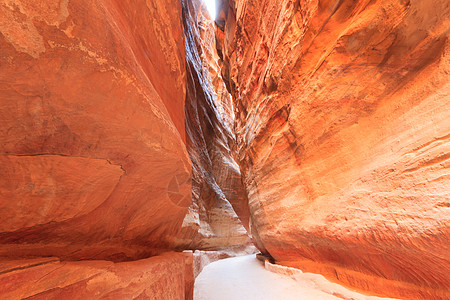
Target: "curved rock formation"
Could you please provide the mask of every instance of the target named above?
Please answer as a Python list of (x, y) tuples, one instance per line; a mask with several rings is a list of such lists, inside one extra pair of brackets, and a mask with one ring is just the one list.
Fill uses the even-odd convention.
[[(199, 1), (182, 3), (178, 1), (66, 0), (6, 0), (0, 2), (0, 169), (0, 215), (5, 221), (0, 226), (0, 298), (60, 299), (87, 298), (191, 299), (194, 278), (192, 254), (168, 254), (146, 258), (172, 249), (223, 249), (225, 257), (237, 250), (249, 249), (250, 240), (243, 224), (248, 224), (248, 208), (238, 166), (230, 153), (236, 142), (230, 126), (233, 121), (231, 97), (226, 90), (217, 65), (213, 22), (203, 17)], [(203, 22), (201, 26), (187, 13), (187, 4), (196, 6), (191, 9)], [(208, 262), (201, 259), (202, 254), (196, 254), (196, 269)], [(240, 221), (230, 203), (237, 206)], [(207, 69), (206, 57), (214, 68)], [(200, 39), (200, 31), (209, 35)]]
[(237, 250), (245, 250), (251, 243), (247, 233), (249, 218), (249, 213), (245, 191), (241, 179), (240, 169), (235, 160), (234, 155), (236, 151), (236, 138), (233, 132), (234, 126), (234, 110), (231, 97), (226, 88), (220, 73), (215, 41), (215, 28), (214, 23), (208, 16), (205, 8), (200, 0), (183, 1), (184, 28), (185, 32), (187, 73), (186, 118), (187, 147), (192, 163), (193, 183), (192, 190), (193, 200), (188, 213), (184, 221), (180, 244), (181, 248), (212, 250), (230, 248)]
[(192, 293), (193, 269), (202, 267), (202, 260), (193, 261), (189, 254), (167, 254), (147, 260), (149, 256), (172, 250), (219, 249), (223, 254), (249, 249), (248, 228), (259, 249), (278, 263), (320, 273), (355, 288), (373, 293), (409, 299), (449, 299), (450, 243), (450, 79), (450, 7), (447, 0), (263, 0), (223, 0), (216, 24), (209, 20), (199, 0), (1, 0), (0, 5), (0, 217), (0, 294), (4, 297), (70, 297), (75, 294), (106, 297), (189, 298)]
[(236, 134), (239, 146), (239, 162), (247, 191), (252, 222), (252, 234), (261, 250), (273, 256), (279, 263), (321, 273), (357, 288), (379, 294), (408, 298), (445, 298), (449, 296), (450, 276), (449, 244), (450, 232), (450, 187), (449, 31), (450, 9), (447, 1), (401, 1), (393, 0), (281, 1), (231, 0), (223, 3), (217, 24), (224, 32), (217, 35), (224, 64), (222, 72), (235, 99), (236, 113)]
[(137, 261), (116, 263), (105, 261), (98, 261), (62, 262), (55, 258), (47, 258), (20, 260), (6, 262), (0, 261), (0, 294), (3, 299), (44, 299), (147, 299), (158, 300), (165, 299), (169, 300), (192, 299), (193, 278), (193, 266), (192, 254), (178, 253), (164, 253), (163, 255)]
[(113, 0), (91, 1), (82, 0), (58, 1), (53, 0), (37, 1), (0, 1), (0, 167), (3, 175), (0, 179), (0, 214), (5, 221), (0, 230), (0, 254), (9, 256), (52, 255), (64, 258), (112, 259), (117, 260), (141, 258), (174, 246), (174, 241), (191, 201), (191, 167), (184, 143), (185, 57), (180, 1), (117, 1)]

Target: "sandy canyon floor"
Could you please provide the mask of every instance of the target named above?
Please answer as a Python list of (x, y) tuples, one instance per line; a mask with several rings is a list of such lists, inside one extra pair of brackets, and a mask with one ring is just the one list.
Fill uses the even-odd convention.
[(243, 256), (225, 259), (212, 263), (204, 268), (197, 278), (195, 283), (194, 292), (194, 300), (307, 300), (330, 299), (392, 299), (369, 296), (357, 293), (337, 284), (331, 282), (320, 275), (309, 273), (298, 273), (290, 276), (271, 272), (265, 268), (263, 263), (256, 259), (255, 255)]

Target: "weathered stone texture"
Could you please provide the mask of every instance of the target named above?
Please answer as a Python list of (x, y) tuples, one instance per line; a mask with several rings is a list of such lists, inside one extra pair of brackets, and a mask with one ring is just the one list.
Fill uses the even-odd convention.
[(186, 85), (184, 39), (181, 17), (182, 12), (180, 1), (42, 0), (0, 1), (0, 126), (0, 215), (4, 221), (0, 229), (0, 255), (7, 256), (53, 256), (76, 259), (138, 259), (174, 247), (174, 241), (191, 201), (191, 165), (185, 148), (184, 105)]
[(234, 110), (231, 97), (226, 88), (220, 73), (219, 58), (216, 51), (214, 22), (210, 20), (200, 0), (183, 1), (185, 38), (186, 42), (187, 80), (186, 119), (187, 147), (192, 163), (193, 182), (192, 189), (192, 196), (193, 200), (183, 224), (182, 234), (180, 238), (180, 244), (183, 248), (192, 249), (215, 250), (233, 247), (238, 251), (246, 251), (251, 244), (247, 231), (249, 219), (249, 213), (245, 190), (243, 186), (239, 167), (235, 160), (236, 146), (236, 138), (234, 134)]
[(247, 191), (252, 222), (252, 234), (261, 250), (270, 253), (279, 263), (321, 273), (357, 288), (381, 294), (409, 298), (449, 297), (449, 286), (450, 190), (449, 163), (450, 151), (449, 43), (450, 7), (445, 0), (415, 1), (380, 0), (374, 1), (314, 1), (230, 0), (223, 3), (218, 24), (225, 31), (217, 35), (220, 53), (224, 59), (223, 76), (236, 101), (236, 132), (239, 148), (239, 162)]
[[(55, 258), (30, 259), (0, 262), (0, 294), (3, 299), (68, 299), (150, 299), (159, 300), (163, 299), (172, 300), (192, 299), (193, 278), (192, 271), (192, 254), (182, 253), (166, 253), (161, 256), (156, 256), (151, 258), (129, 262), (114, 263), (106, 261), (96, 261), (62, 262)], [(184, 268), (190, 266), (190, 272)]]

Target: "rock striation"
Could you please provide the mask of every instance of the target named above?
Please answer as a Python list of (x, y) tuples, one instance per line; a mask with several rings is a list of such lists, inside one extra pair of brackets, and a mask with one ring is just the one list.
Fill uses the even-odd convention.
[[(1, 0), (0, 11), (0, 217), (0, 298), (64, 298), (85, 297), (163, 299), (191, 299), (194, 278), (208, 261), (251, 250), (250, 236), (263, 253), (279, 264), (321, 274), (359, 290), (406, 299), (450, 299), (450, 243), (450, 54), (450, 7), (447, 0), (262, 0), (222, 0), (215, 25), (199, 0), (40, 0)], [(220, 250), (215, 253), (165, 253), (187, 249)]]
[(251, 242), (247, 232), (249, 221), (249, 213), (246, 195), (242, 181), (239, 167), (235, 160), (234, 154), (237, 146), (234, 131), (234, 109), (231, 97), (220, 74), (219, 58), (217, 53), (215, 41), (215, 23), (210, 19), (202, 1), (182, 1), (183, 8), (186, 54), (187, 87), (186, 92), (186, 143), (188, 152), (192, 162), (192, 202), (183, 224), (182, 233), (180, 237), (180, 246), (185, 249), (217, 250), (234, 248), (234, 251), (251, 251)]
[(163, 1), (141, 2), (108, 0), (94, 1), (77, 0), (63, 1), (46, 0), (38, 1), (0, 1), (0, 166), (2, 174), (0, 181), (0, 214), (5, 220), (0, 231), (0, 255), (7, 256), (56, 256), (66, 259), (109, 259), (118, 260), (143, 258), (174, 246), (175, 239), (191, 201), (191, 165), (185, 148), (184, 105), (186, 90), (185, 56), (180, 1)]
[[(192, 265), (192, 254), (171, 252), (138, 261), (116, 263), (98, 260), (62, 262), (55, 258), (47, 258), (6, 261), (0, 261), (0, 293), (3, 299), (88, 299), (150, 299), (159, 300), (164, 299), (171, 300), (192, 299), (193, 278)], [(190, 270), (184, 269), (190, 265)]]
[[(214, 23), (205, 16), (199, 1), (45, 0), (0, 0), (0, 199), (0, 215), (4, 221), (0, 226), (0, 298), (67, 299), (80, 298), (192, 299), (194, 277), (208, 261), (231, 255), (238, 251), (253, 251), (247, 232), (249, 215), (246, 197), (238, 166), (234, 159), (236, 139), (232, 131), (233, 109), (231, 98), (221, 77), (215, 45)], [(194, 263), (192, 253), (165, 253), (185, 249), (222, 249), (222, 254), (196, 253)]]
[(450, 235), (450, 136), (449, 33), (450, 7), (445, 0), (423, 1), (408, 0), (314, 1), (231, 0), (222, 2), (218, 20), (217, 47), (223, 60), (222, 75), (235, 101), (235, 130), (238, 146), (238, 160), (248, 195), (252, 235), (261, 251), (269, 254), (280, 264), (297, 267), (309, 272), (318, 272), (355, 288), (382, 295), (406, 298), (436, 299), (449, 297), (450, 275), (449, 241)]

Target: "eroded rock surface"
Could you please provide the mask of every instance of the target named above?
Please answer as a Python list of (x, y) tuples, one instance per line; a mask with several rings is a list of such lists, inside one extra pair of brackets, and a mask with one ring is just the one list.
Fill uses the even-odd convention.
[(249, 213), (245, 191), (241, 179), (240, 169), (234, 158), (236, 151), (236, 138), (233, 132), (234, 126), (234, 109), (231, 97), (227, 90), (220, 73), (215, 41), (215, 24), (208, 16), (200, 0), (194, 1), (183, 1), (184, 23), (186, 45), (187, 77), (186, 116), (187, 147), (192, 163), (193, 181), (192, 192), (193, 200), (183, 224), (182, 234), (180, 238), (180, 244), (183, 248), (211, 250), (234, 248), (238, 251), (246, 251), (251, 244), (247, 231), (249, 220)]
[[(152, 299), (159, 300), (164, 299), (171, 300), (192, 299), (193, 278), (192, 265), (192, 254), (184, 253), (166, 253), (162, 255), (137, 261), (116, 263), (105, 261), (98, 261), (62, 262), (55, 258), (48, 258), (6, 261), (0, 261), (0, 294), (3, 299), (126, 299)], [(185, 268), (190, 265), (190, 269)]]
[[(160, 289), (165, 286), (176, 299), (185, 296), (181, 281), (193, 282), (193, 274), (180, 280), (167, 279), (183, 268), (194, 269), (194, 262), (173, 263), (155, 258), (151, 262), (115, 262), (142, 259), (169, 249), (249, 249), (248, 227), (258, 247), (282, 264), (320, 273), (358, 289), (397, 298), (449, 298), (450, 177), (449, 42), (450, 8), (446, 0), (276, 1), (237, 0), (223, 1), (216, 29), (198, 1), (62, 0), (1, 0), (0, 7), (0, 195), (0, 242), (2, 297), (67, 297), (80, 290), (88, 297), (103, 289), (106, 297), (165, 297)], [(31, 263), (23, 257), (57, 256), (57, 260), (37, 258)], [(102, 260), (94, 262), (72, 262), (87, 259)], [(151, 277), (158, 272), (162, 280)]]
[(220, 54), (224, 60), (222, 73), (235, 99), (236, 113), (236, 132), (239, 148), (239, 162), (247, 191), (252, 223), (252, 234), (261, 250), (269, 253), (281, 264), (299, 267), (306, 271), (319, 272), (356, 288), (383, 295), (407, 298), (445, 298), (449, 296), (450, 276), (449, 246), (450, 230), (450, 174), (449, 43), (450, 8), (447, 1), (399, 1), (395, 0), (361, 1), (282, 1), (230, 0), (223, 3), (217, 24), (224, 32), (218, 32)]
[[(227, 256), (235, 251), (253, 251), (248, 234), (249, 211), (238, 165), (234, 159), (236, 140), (232, 130), (234, 119), (232, 102), (221, 76), (215, 44), (214, 23), (203, 14), (201, 1), (165, 1), (73, 0), (15, 1), (0, 1), (0, 193), (0, 254), (4, 268), (0, 271), (1, 297), (11, 299), (28, 297), (45, 298), (104, 297), (109, 298), (180, 299), (192, 297), (194, 262), (183, 260), (184, 254), (163, 255), (148, 259), (130, 262), (175, 249), (222, 249)], [(196, 271), (207, 261), (197, 258)]]
[(82, 0), (0, 1), (0, 136), (0, 214), (3, 220), (0, 231), (0, 254), (4, 256), (50, 255), (76, 259), (137, 259), (174, 246), (174, 242), (191, 201), (191, 167), (184, 143), (185, 57), (180, 1), (118, 1), (112, 0), (90, 1)]

